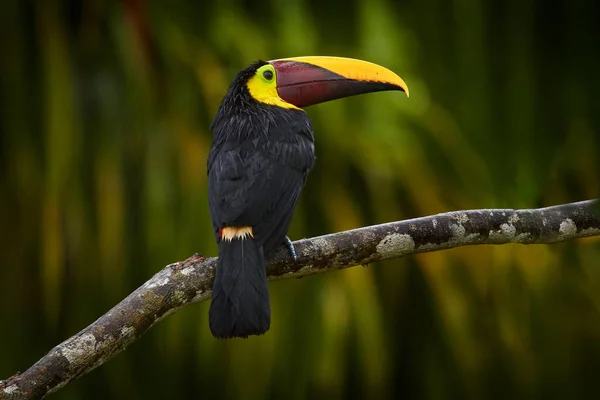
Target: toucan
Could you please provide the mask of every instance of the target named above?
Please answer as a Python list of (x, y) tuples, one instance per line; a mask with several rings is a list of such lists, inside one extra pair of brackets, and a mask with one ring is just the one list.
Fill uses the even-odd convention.
[(264, 334), (270, 327), (270, 304), (265, 264), (265, 257), (282, 245), (287, 245), (294, 260), (297, 256), (287, 233), (297, 203), (308, 174), (315, 164), (314, 134), (310, 119), (302, 108), (335, 99), (371, 92), (398, 90), (409, 94), (408, 87), (400, 77), (388, 69), (366, 61), (337, 57), (311, 56), (255, 62), (237, 74), (224, 97), (210, 126), (213, 136), (207, 163), (209, 209), (219, 253), (215, 274), (209, 316), (209, 328), (216, 338), (233, 338)]

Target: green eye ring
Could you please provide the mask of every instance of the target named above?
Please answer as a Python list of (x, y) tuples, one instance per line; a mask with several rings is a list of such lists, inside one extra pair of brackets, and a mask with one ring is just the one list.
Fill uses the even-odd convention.
[(256, 71), (256, 75), (255, 76), (263, 82), (267, 84), (271, 84), (275, 82), (276, 73), (274, 68), (271, 64), (266, 64), (261, 67)]

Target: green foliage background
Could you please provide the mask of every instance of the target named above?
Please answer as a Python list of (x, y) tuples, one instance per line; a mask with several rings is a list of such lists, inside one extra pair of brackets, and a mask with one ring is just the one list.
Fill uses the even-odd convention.
[[(338, 55), (370, 60), (396, 70), (411, 88), (410, 100), (398, 93), (380, 93), (319, 105), (308, 110), (316, 130), (318, 163), (310, 176), (289, 235), (296, 239), (362, 226), (459, 209), (539, 207), (599, 197), (600, 158), (600, 46), (599, 3), (592, 0), (555, 1), (485, 0), (393, 0), (305, 1), (298, 0), (112, 1), (6, 0), (0, 7), (0, 378), (25, 369), (61, 341), (88, 325), (165, 265), (197, 252), (216, 256), (207, 208), (205, 163), (211, 137), (207, 127), (234, 73), (255, 60), (304, 55)], [(167, 318), (123, 354), (57, 393), (53, 398), (303, 398), (319, 395), (331, 399), (356, 395), (374, 399), (413, 395), (426, 399), (459, 398), (589, 398), (598, 393), (600, 361), (600, 241), (592, 239), (550, 246), (486, 246), (433, 253), (297, 280), (271, 283), (273, 323), (268, 335), (247, 340), (215, 341), (207, 328), (207, 303), (189, 307)]]

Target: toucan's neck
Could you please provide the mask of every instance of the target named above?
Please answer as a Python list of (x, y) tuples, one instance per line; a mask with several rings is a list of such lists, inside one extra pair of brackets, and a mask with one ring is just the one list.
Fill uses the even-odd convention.
[(264, 121), (269, 119), (270, 109), (264, 106), (252, 98), (246, 86), (242, 83), (234, 83), (221, 102), (211, 126), (211, 130), (216, 133), (218, 129), (237, 130), (242, 130), (246, 127), (257, 127), (262, 126)]
[(310, 121), (306, 113), (299, 109), (287, 109), (262, 103), (252, 98), (246, 87), (238, 91), (230, 91), (224, 98), (211, 124), (210, 128), (215, 138), (231, 136), (246, 138), (257, 136), (265, 137), (274, 140), (282, 135), (287, 135), (297, 131), (308, 129), (312, 131)]

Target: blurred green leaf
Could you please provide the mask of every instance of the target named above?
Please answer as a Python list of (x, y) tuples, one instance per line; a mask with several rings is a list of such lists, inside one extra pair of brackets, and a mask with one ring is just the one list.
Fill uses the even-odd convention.
[[(599, 197), (600, 145), (600, 74), (598, 5), (590, 0), (547, 4), (529, 1), (425, 1), (355, 0), (348, 2), (287, 1), (86, 1), (21, 2), (10, 0), (0, 5), (0, 208), (2, 265), (0, 321), (0, 378), (25, 369), (49, 349), (93, 321), (166, 264), (196, 253), (217, 255), (208, 215), (205, 166), (211, 139), (209, 123), (234, 74), (254, 60), (306, 55), (336, 55), (367, 59), (397, 71), (411, 87), (409, 100), (398, 93), (380, 93), (324, 104), (307, 110), (314, 123), (318, 160), (302, 196), (289, 235), (295, 239), (394, 220), (459, 209), (537, 207)], [(309, 397), (428, 398), (594, 398), (598, 393), (595, 374), (600, 366), (600, 240), (590, 239), (550, 246), (484, 246), (423, 255), (306, 279), (270, 283), (274, 326), (265, 337), (223, 342), (211, 338), (207, 325), (207, 303), (183, 310), (162, 322), (137, 344), (95, 372), (61, 390), (58, 398), (305, 398)]]

